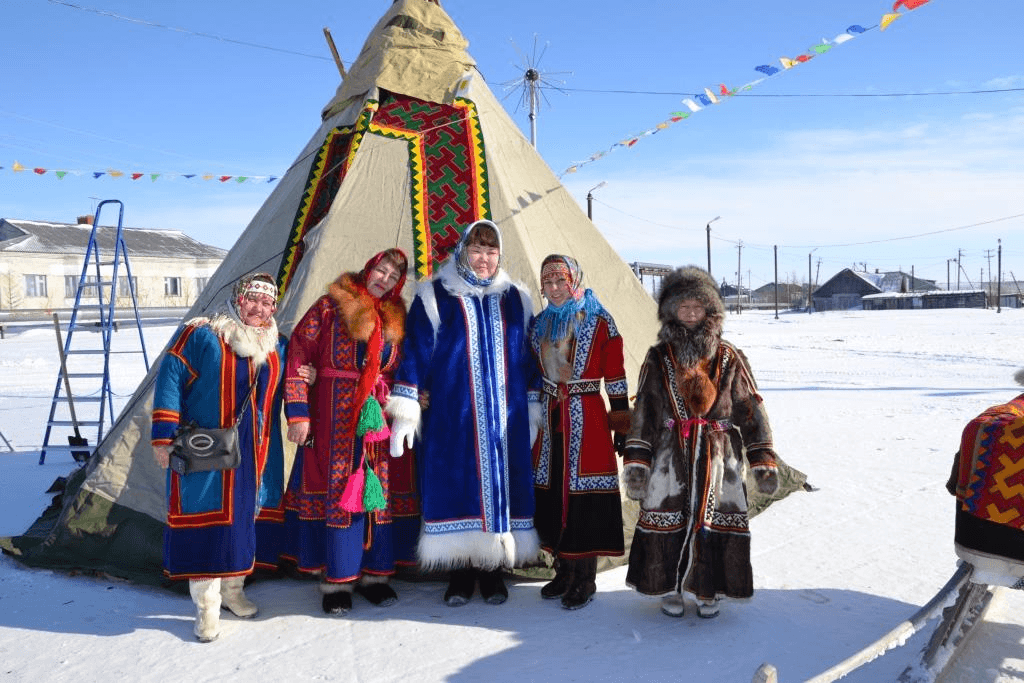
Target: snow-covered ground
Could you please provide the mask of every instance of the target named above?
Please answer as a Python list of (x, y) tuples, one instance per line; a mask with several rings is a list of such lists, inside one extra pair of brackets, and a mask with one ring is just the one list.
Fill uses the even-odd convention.
[[(745, 603), (725, 603), (719, 619), (663, 617), (656, 601), (625, 589), (623, 567), (599, 575), (597, 600), (581, 612), (568, 612), (539, 597), (539, 582), (515, 582), (509, 603), (496, 608), (476, 601), (455, 610), (441, 604), (442, 583), (397, 581), (400, 603), (384, 610), (356, 599), (355, 609), (343, 619), (322, 615), (315, 584), (293, 580), (262, 581), (247, 590), (262, 609), (255, 621), (225, 617), (225, 634), (213, 644), (199, 644), (192, 638), (192, 606), (187, 597), (158, 589), (24, 568), (7, 556), (0, 558), (0, 681), (113, 680), (561, 681), (716, 681), (746, 683), (763, 661), (776, 665), (782, 682), (802, 681), (834, 665), (909, 617), (935, 594), (954, 571), (952, 497), (943, 489), (964, 424), (983, 409), (1021, 393), (1011, 376), (1024, 362), (1019, 350), (1024, 311), (943, 310), (804, 314), (749, 312), (727, 318), (725, 335), (748, 353), (771, 416), (777, 449), (790, 464), (806, 472), (818, 491), (793, 494), (752, 521), (755, 598)], [(25, 531), (50, 501), (43, 490), (74, 467), (67, 454), (48, 455), (46, 465), (36, 465), (59, 365), (53, 331), (43, 327), (0, 340), (0, 431), (13, 444), (14, 454), (0, 440), (0, 536)], [(1024, 591), (1000, 591), (981, 626), (946, 674), (946, 682), (1024, 681)], [(927, 631), (843, 679), (863, 682), (892, 681), (914, 659), (927, 638)], [(112, 371), (113, 390), (123, 405), (143, 374), (139, 356), (124, 356)], [(173, 331), (170, 327), (146, 328), (147, 346), (154, 356)], [(115, 335), (129, 341), (133, 329)]]

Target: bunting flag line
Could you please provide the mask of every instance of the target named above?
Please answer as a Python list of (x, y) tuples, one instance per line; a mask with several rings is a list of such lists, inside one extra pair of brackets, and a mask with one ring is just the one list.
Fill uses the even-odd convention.
[[(95, 171), (85, 172), (80, 170), (58, 169), (52, 169), (41, 167), (28, 167), (15, 160), (9, 170), (14, 173), (21, 173), (29, 170), (33, 173), (40, 176), (51, 173), (62, 181), (67, 175), (80, 176), (90, 176), (94, 179), (105, 177), (116, 179), (126, 177), (133, 181), (148, 178), (151, 182), (155, 182), (159, 179), (183, 178), (189, 180), (196, 178), (206, 181), (216, 180), (223, 184), (231, 181), (237, 184), (246, 183), (273, 183), (280, 177), (275, 175), (228, 175), (154, 172), (150, 173), (136, 172), (127, 173), (116, 169), (108, 169), (104, 171)], [(0, 171), (5, 170), (5, 166), (0, 165)]]
[(897, 19), (931, 1), (929, 0), (896, 0), (892, 6), (892, 11), (884, 14), (877, 25), (865, 28), (858, 24), (851, 25), (842, 33), (830, 40), (822, 38), (820, 43), (813, 45), (804, 53), (792, 58), (778, 57), (779, 66), (764, 63), (753, 68), (764, 76), (735, 88), (728, 88), (724, 83), (718, 86), (717, 92), (707, 87), (681, 101), (688, 111), (671, 112), (668, 118), (649, 129), (620, 140), (607, 149), (596, 152), (584, 160), (575, 162), (561, 173), (559, 177), (576, 172), (582, 167), (596, 161), (621, 148), (631, 148), (641, 139), (655, 134), (709, 107), (720, 104), (736, 94), (748, 91), (768, 78), (807, 62), (875, 28), (883, 31)]

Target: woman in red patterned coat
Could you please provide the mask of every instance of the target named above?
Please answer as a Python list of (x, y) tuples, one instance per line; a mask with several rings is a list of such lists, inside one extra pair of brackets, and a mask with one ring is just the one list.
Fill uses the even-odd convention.
[[(548, 306), (536, 317), (529, 336), (543, 373), (544, 429), (534, 445), (535, 526), (541, 538), (543, 549), (555, 556), (556, 578), (541, 588), (541, 596), (547, 599), (561, 598), (561, 606), (574, 611), (589, 604), (596, 590), (597, 557), (624, 555), (624, 546), (618, 472), (612, 435), (622, 445), (629, 428), (627, 388), (623, 363), (623, 342), (612, 318), (589, 289), (582, 288), (582, 273), (576, 261), (568, 256), (550, 255), (541, 264), (541, 284)], [(609, 414), (600, 391), (603, 378), (611, 409)]]
[[(287, 354), (285, 412), (289, 422), (288, 439), (300, 445), (285, 498), (287, 543), (293, 546), (284, 554), (302, 571), (321, 575), (322, 609), (327, 614), (345, 614), (351, 609), (353, 588), (374, 604), (387, 607), (398, 599), (388, 582), (395, 565), (391, 512), (387, 499), (389, 488), (388, 430), (381, 411), (389, 392), (391, 374), (398, 364), (406, 312), (401, 296), (408, 262), (401, 250), (391, 248), (372, 257), (359, 273), (345, 273), (328, 287), (328, 294), (317, 300), (293, 330)], [(316, 382), (308, 390), (297, 369), (306, 363), (315, 366)]]

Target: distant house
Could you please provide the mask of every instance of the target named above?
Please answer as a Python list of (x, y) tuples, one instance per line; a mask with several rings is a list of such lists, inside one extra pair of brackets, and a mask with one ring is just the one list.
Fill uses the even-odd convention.
[[(803, 306), (806, 299), (807, 288), (806, 284), (778, 283), (778, 305), (787, 307), (798, 306)], [(776, 300), (776, 288), (775, 283), (769, 283), (751, 291), (751, 299), (753, 303), (766, 304), (774, 304)]]
[(864, 296), (862, 300), (864, 310), (926, 309), (947, 308), (986, 308), (986, 298), (984, 290), (973, 290), (936, 291), (909, 293), (884, 293)]
[(888, 293), (920, 293), (940, 290), (934, 280), (919, 279), (900, 271), (882, 273), (877, 271), (872, 273), (845, 268), (814, 291), (812, 295), (814, 309), (818, 311), (855, 309), (863, 307), (863, 297)]
[[(92, 228), (90, 215), (73, 224), (7, 219), (0, 219), (0, 311), (50, 310), (71, 308), (74, 303)], [(201, 243), (179, 231), (124, 228), (123, 234), (138, 304), (142, 308), (188, 307), (194, 303), (198, 295), (225, 257), (226, 250)], [(97, 233), (101, 265), (113, 259), (116, 228), (100, 226)], [(123, 262), (119, 267), (117, 289), (119, 307), (122, 297), (131, 296)], [(87, 277), (95, 281), (95, 267), (91, 262)], [(109, 277), (112, 269), (103, 265), (100, 277)], [(90, 290), (85, 288), (82, 295), (87, 297)]]

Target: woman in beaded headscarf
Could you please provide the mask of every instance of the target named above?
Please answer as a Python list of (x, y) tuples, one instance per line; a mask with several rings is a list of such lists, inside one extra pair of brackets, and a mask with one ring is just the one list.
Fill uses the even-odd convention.
[[(288, 350), (285, 412), (289, 422), (288, 439), (299, 446), (285, 500), (287, 548), (285, 554), (301, 571), (320, 575), (323, 612), (343, 615), (351, 609), (354, 589), (374, 605), (389, 606), (398, 600), (388, 581), (395, 571), (392, 506), (388, 505), (390, 474), (388, 452), (389, 431), (381, 413), (390, 391), (391, 375), (398, 364), (400, 343), (404, 334), (406, 311), (401, 295), (407, 272), (407, 258), (400, 249), (388, 249), (373, 256), (358, 273), (342, 273), (297, 323), (292, 333)], [(316, 381), (310, 390), (298, 370), (307, 363), (316, 369)]]
[[(555, 557), (556, 577), (540, 589), (545, 599), (561, 598), (561, 606), (572, 611), (588, 605), (596, 590), (596, 572), (598, 556), (621, 556), (624, 552), (621, 507), (615, 448), (623, 444), (629, 428), (627, 389), (623, 360), (623, 341), (612, 318), (589, 289), (582, 288), (583, 273), (574, 258), (552, 254), (542, 261), (540, 279), (547, 306), (536, 318), (530, 332), (531, 344), (543, 371), (543, 430), (533, 449), (534, 483), (536, 503), (535, 523), (544, 549)], [(600, 392), (603, 379), (611, 410), (607, 409)]]
[(197, 610), (194, 632), (199, 641), (211, 641), (220, 634), (219, 613), (222, 605), (241, 618), (255, 615), (258, 609), (243, 593), (244, 578), (253, 571), (256, 551), (256, 518), (262, 507), (278, 507), (282, 495), (283, 455), (272, 429), (280, 407), (278, 389), (282, 373), (284, 345), (274, 320), (278, 294), (274, 279), (264, 272), (245, 276), (236, 283), (224, 306), (212, 316), (189, 319), (175, 336), (162, 360), (156, 383), (152, 419), (152, 442), (158, 466), (168, 468), (172, 440), (179, 425), (193, 422), (208, 429), (229, 427), (237, 421), (242, 464), (235, 469), (183, 474), (168, 470), (168, 514), (164, 537), (164, 573), (172, 579), (187, 579)]

